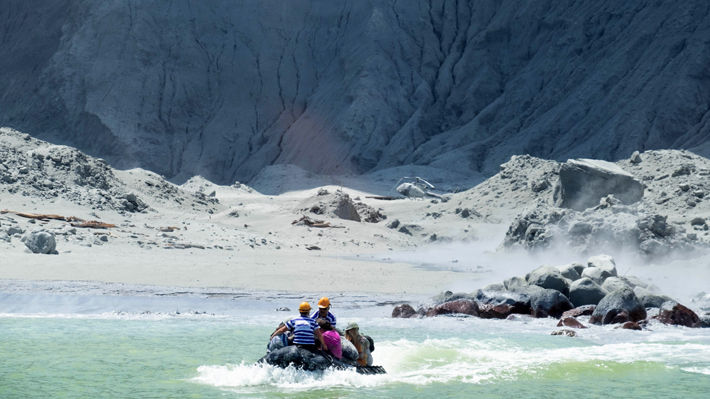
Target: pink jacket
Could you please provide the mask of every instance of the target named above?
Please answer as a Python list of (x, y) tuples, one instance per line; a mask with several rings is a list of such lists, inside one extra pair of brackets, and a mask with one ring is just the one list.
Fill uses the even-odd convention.
[(328, 347), (328, 351), (334, 356), (339, 359), (343, 358), (342, 357), (342, 352), (341, 339), (339, 334), (335, 331), (323, 331), (322, 335), (325, 342)]

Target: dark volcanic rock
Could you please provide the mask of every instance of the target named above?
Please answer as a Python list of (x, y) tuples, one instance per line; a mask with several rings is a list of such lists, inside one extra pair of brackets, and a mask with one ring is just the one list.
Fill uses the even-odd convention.
[(564, 312), (573, 308), (573, 306), (566, 296), (558, 291), (550, 289), (546, 289), (536, 286), (524, 287), (518, 291), (530, 297), (531, 315), (537, 318), (552, 317), (559, 318)]
[(512, 314), (518, 314), (523, 313), (518, 311), (515, 307), (507, 304), (502, 304), (500, 305), (479, 305), (479, 317), (486, 319), (505, 319)]
[(646, 311), (644, 307), (631, 289), (626, 288), (612, 292), (605, 296), (598, 304), (590, 320), (590, 323), (597, 324), (609, 324), (630, 321), (637, 322), (646, 318)]
[[(510, 308), (509, 313), (530, 314), (530, 299), (527, 295), (515, 292), (503, 291), (492, 291), (479, 289), (474, 295), (474, 299), (479, 303), (479, 307), (488, 306), (488, 308), (503, 305), (509, 306)], [(494, 312), (502, 310), (503, 309), (499, 309)]]
[(573, 282), (570, 288), (569, 299), (575, 306), (592, 305), (596, 305), (609, 293), (589, 278), (585, 277)]
[(392, 318), (410, 318), (417, 315), (416, 311), (411, 305), (407, 304), (402, 304), (395, 307), (392, 312)]
[(479, 317), (479, 309), (478, 305), (474, 300), (463, 299), (454, 301), (447, 302), (430, 309), (426, 312), (426, 317), (431, 317), (450, 314), (461, 314)]
[(587, 316), (591, 316), (596, 308), (596, 305), (583, 305), (585, 306), (580, 306), (570, 310), (563, 313), (562, 318), (571, 317)]
[(665, 324), (672, 325), (684, 326), (692, 328), (697, 328), (701, 326), (701, 322), (700, 319), (696, 313), (684, 306), (674, 301), (668, 301), (662, 305), (659, 315), (654, 317), (656, 319)]

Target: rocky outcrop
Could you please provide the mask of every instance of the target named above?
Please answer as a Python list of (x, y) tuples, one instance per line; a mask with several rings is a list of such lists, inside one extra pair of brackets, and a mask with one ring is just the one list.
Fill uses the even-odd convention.
[(628, 205), (640, 201), (643, 197), (644, 185), (633, 177), (634, 176), (614, 164), (603, 161), (584, 159), (570, 160), (561, 165), (559, 175), (559, 184), (555, 192), (555, 206), (582, 211), (597, 206), (602, 198), (613, 195), (623, 203)]
[(637, 322), (646, 318), (646, 311), (644, 307), (631, 289), (625, 288), (610, 293), (600, 301), (590, 319), (590, 323), (595, 324), (611, 324), (624, 323), (630, 321)]

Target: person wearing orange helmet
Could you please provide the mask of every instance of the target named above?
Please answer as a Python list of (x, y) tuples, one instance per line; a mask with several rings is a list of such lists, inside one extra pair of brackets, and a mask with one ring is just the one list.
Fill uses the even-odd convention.
[(319, 300), (318, 305), (318, 310), (314, 311), (310, 316), (314, 321), (320, 318), (327, 320), (334, 329), (336, 328), (336, 318), (330, 311), (331, 305), (328, 297), (324, 297)]
[(315, 344), (316, 337), (321, 344), (321, 348), (325, 351), (329, 349), (321, 333), (320, 326), (309, 315), (311, 308), (309, 302), (302, 302), (299, 307), (300, 316), (287, 321), (285, 325), (276, 330), (271, 336), (271, 338), (283, 334), (287, 331), (291, 331), (294, 333), (293, 344), (300, 348), (306, 349), (312, 352), (319, 350)]

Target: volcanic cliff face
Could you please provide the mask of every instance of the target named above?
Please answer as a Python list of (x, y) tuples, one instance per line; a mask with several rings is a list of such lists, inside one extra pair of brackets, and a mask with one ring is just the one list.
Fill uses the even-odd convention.
[(362, 172), (404, 164), (424, 164), (492, 174), (514, 153), (561, 160), (574, 157), (620, 159), (635, 150), (682, 147), (710, 156), (710, 3), (704, 0), (656, 1), (489, 0), (475, 1), (413, 0), (167, 1), (125, 0), (58, 0), (50, 3), (6, 0), (0, 10), (0, 125), (8, 125), (58, 143), (71, 144), (93, 155), (105, 157), (116, 167), (141, 166), (181, 181), (196, 173), (218, 182), (247, 181), (267, 164), (292, 163), (318, 173)]

